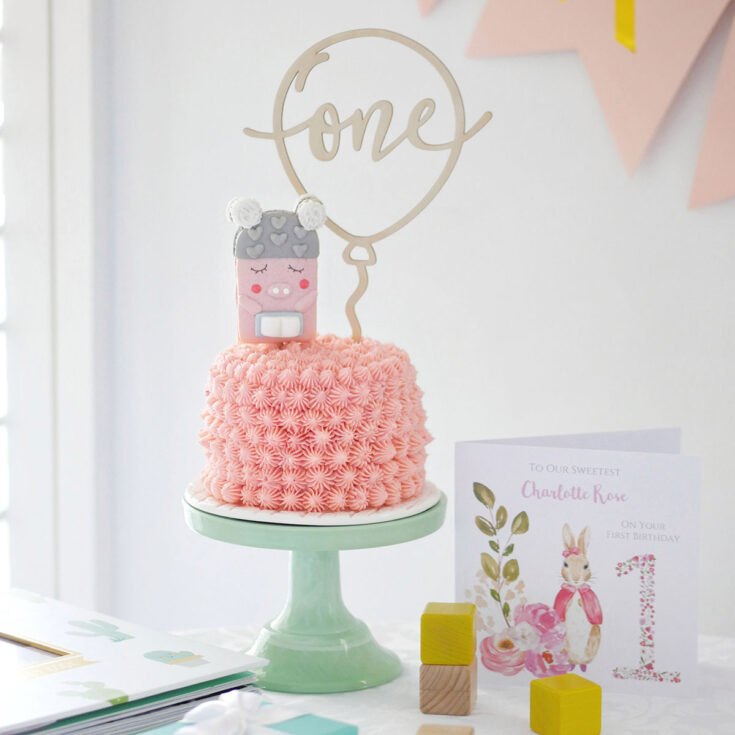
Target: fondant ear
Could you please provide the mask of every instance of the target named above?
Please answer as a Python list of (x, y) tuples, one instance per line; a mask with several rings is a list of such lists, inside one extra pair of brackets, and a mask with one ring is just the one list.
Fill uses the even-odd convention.
[(228, 202), (226, 209), (226, 213), (229, 220), (235, 224), (246, 229), (249, 229), (258, 225), (262, 218), (262, 209), (258, 202), (253, 199), (241, 197), (235, 197)]
[(307, 230), (314, 230), (322, 226), (326, 220), (326, 213), (324, 205), (319, 199), (314, 196), (307, 194), (300, 198), (295, 211), (302, 226)]

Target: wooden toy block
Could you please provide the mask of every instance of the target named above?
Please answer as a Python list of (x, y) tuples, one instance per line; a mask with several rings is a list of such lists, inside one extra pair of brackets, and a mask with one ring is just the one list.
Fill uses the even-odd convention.
[(601, 686), (574, 674), (566, 674), (560, 676), (535, 679), (530, 684), (530, 725), (532, 730), (540, 735), (599, 735), (601, 731)]
[(271, 730), (294, 735), (358, 735), (358, 728), (353, 725), (338, 721), (307, 714), (295, 717), (276, 724), (271, 724), (266, 727)]
[(422, 664), (420, 668), (420, 709), (425, 714), (470, 715), (476, 701), (477, 693), (477, 662), (476, 657), (470, 666), (451, 666)]
[(475, 656), (476, 645), (475, 622), (475, 605), (470, 603), (428, 603), (421, 618), (421, 660), (423, 664), (451, 666), (470, 666)]
[(432, 724), (425, 724), (420, 727), (416, 734), (417, 735), (474, 735), (474, 728), (471, 726), (461, 726)]

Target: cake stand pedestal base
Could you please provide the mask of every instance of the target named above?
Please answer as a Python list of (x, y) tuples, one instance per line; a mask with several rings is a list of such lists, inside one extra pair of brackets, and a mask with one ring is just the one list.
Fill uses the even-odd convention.
[(446, 496), (442, 494), (436, 506), (412, 516), (380, 523), (345, 526), (298, 526), (233, 519), (202, 511), (184, 501), (185, 520), (193, 530), (205, 536), (231, 543), (266, 548), (289, 549), (291, 554), (289, 595), (284, 610), (261, 630), (249, 653), (269, 659), (269, 663), (257, 682), (262, 688), (293, 693), (323, 693), (358, 690), (384, 684), (396, 678), (402, 670), (399, 658), (376, 642), (366, 624), (354, 617), (345, 607), (341, 597), (339, 550), (375, 547), (396, 544), (429, 535), (442, 526), (446, 510)]
[(354, 617), (344, 606), (341, 595), (338, 551), (295, 551), (291, 552), (290, 589), (287, 603), (280, 615), (262, 629), (249, 653), (269, 659), (269, 664), (259, 684), (265, 688), (279, 691), (319, 693), (357, 690), (386, 683), (396, 678), (402, 670), (399, 658), (376, 642), (366, 624)]

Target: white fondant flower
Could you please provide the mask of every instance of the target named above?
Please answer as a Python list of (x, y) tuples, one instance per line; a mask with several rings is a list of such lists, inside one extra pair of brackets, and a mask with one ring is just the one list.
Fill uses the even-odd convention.
[(310, 195), (306, 195), (299, 200), (296, 209), (296, 214), (302, 226), (307, 230), (314, 230), (322, 226), (326, 220), (326, 212), (323, 203), (315, 197)]
[(262, 208), (256, 200), (242, 197), (236, 197), (230, 200), (226, 208), (227, 217), (232, 222), (244, 228), (249, 229), (258, 225), (262, 218)]

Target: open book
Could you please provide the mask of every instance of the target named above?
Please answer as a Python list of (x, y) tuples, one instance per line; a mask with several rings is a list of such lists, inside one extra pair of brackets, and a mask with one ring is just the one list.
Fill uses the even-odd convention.
[(134, 732), (176, 720), (185, 711), (201, 701), (222, 691), (252, 685), (256, 679), (255, 672), (265, 664), (264, 660), (242, 653), (232, 652), (170, 634), (154, 631), (105, 615), (77, 608), (17, 588), (0, 596), (0, 735), (37, 732), (107, 734)]

